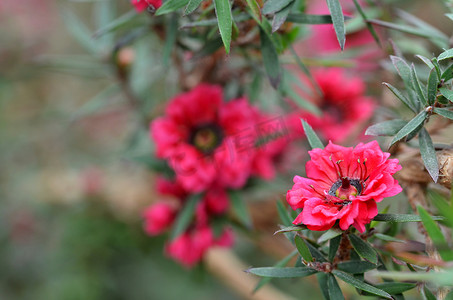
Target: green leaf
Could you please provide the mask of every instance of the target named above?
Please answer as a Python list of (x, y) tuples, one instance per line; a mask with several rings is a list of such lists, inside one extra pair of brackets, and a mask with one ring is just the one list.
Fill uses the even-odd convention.
[(330, 297), (328, 291), (328, 274), (326, 273), (318, 272), (316, 275), (320, 288), (321, 291), (323, 295), (326, 300), (330, 300)]
[(449, 224), (450, 227), (453, 227), (453, 206), (449, 205), (444, 197), (438, 193), (431, 190), (428, 190), (428, 194), (431, 201), (436, 207), (438, 210), (440, 214), (441, 214), (445, 217), (445, 221)]
[(329, 15), (317, 15), (301, 13), (290, 13), (287, 18), (287, 21), (299, 24), (332, 24), (332, 17)]
[(277, 203), (277, 209), (280, 219), (285, 226), (290, 226), (292, 225), (292, 221), (285, 207), (282, 203), (282, 202), (278, 200)]
[(349, 238), (351, 243), (353, 247), (360, 256), (366, 260), (372, 263), (377, 264), (378, 261), (377, 254), (373, 247), (368, 243), (359, 237), (354, 234), (349, 234)]
[(380, 42), (379, 37), (373, 27), (368, 21), (368, 19), (360, 5), (357, 0), (353, 0), (357, 10), (362, 18), (368, 29), (371, 34), (378, 45), (380, 47), (381, 47), (381, 43)]
[(438, 78), (437, 73), (435, 68), (432, 68), (429, 75), (428, 80), (428, 103), (429, 105), (433, 105), (436, 99), (437, 94)]
[(429, 236), (438, 250), (443, 260), (448, 261), (453, 260), (453, 252), (451, 252), (443, 234), (440, 229), (434, 221), (430, 214), (421, 206), (417, 206), (417, 210), (422, 220), (422, 222)]
[(439, 89), (439, 90), (444, 97), (453, 102), (453, 91), (447, 88), (443, 87)]
[(380, 239), (384, 241), (396, 242), (405, 243), (406, 243), (406, 241), (399, 239), (396, 238), (391, 236), (379, 233), (375, 233), (374, 235), (375, 237)]
[(386, 121), (379, 123), (378, 123), (367, 128), (365, 135), (380, 136), (392, 136), (399, 132), (407, 123), (407, 121), (399, 119), (396, 119), (392, 120)]
[(328, 258), (331, 263), (334, 259), (338, 250), (341, 240), (342, 237), (341, 236), (337, 236), (329, 240), (329, 249)]
[(214, 0), (215, 11), (218, 22), (218, 25), (221, 37), (225, 47), (226, 53), (228, 54), (230, 50), (230, 46), (232, 34), (232, 21), (231, 6), (229, 0)]
[(73, 12), (68, 9), (64, 9), (61, 13), (62, 14), (62, 18), (65, 24), (69, 31), (81, 46), (92, 53), (97, 53), (98, 49), (96, 42), (92, 37), (90, 30), (86, 27), (85, 23), (76, 16)]
[[(379, 214), (372, 220), (376, 221), (387, 222), (397, 223), (404, 222), (418, 222), (422, 221), (420, 217), (421, 216), (416, 215), (406, 214)], [(444, 220), (444, 218), (439, 216), (432, 216), (433, 220)]]
[(340, 288), (335, 278), (332, 274), (328, 274), (327, 280), (327, 284), (329, 297), (331, 300), (344, 300), (344, 297)]
[(393, 295), (400, 294), (404, 292), (412, 289), (416, 287), (418, 285), (414, 283), (393, 282), (386, 282), (382, 283), (379, 283), (374, 286), (388, 293)]
[(415, 67), (412, 63), (411, 68), (411, 78), (413, 87), (414, 87), (419, 99), (424, 106), (428, 105), (427, 97), (423, 91), (421, 84), (416, 73)]
[(306, 267), (288, 267), (284, 268), (278, 267), (262, 267), (260, 268), (253, 268), (246, 270), (247, 273), (251, 273), (257, 275), (257, 276), (277, 278), (288, 278), (305, 277), (317, 273), (317, 271), (313, 269)]
[(184, 233), (188, 226), (191, 222), (194, 216), (197, 203), (201, 200), (202, 196), (201, 194), (196, 194), (190, 196), (186, 201), (182, 210), (178, 215), (175, 221), (171, 235), (171, 239), (174, 239)]
[(287, 6), (291, 3), (295, 1), (293, 0), (269, 0), (267, 1), (266, 1), (262, 9), (262, 13), (266, 15), (275, 13), (281, 10)]
[(445, 82), (448, 81), (453, 78), (453, 64), (451, 65), (447, 68), (447, 69), (442, 72), (441, 79), (444, 79)]
[(440, 61), (447, 59), (453, 58), (453, 48), (451, 49), (449, 49), (443, 52), (438, 56), (437, 60)]
[(164, 67), (168, 67), (169, 63), (169, 59), (176, 41), (177, 34), (178, 28), (178, 20), (179, 18), (176, 14), (172, 14), (168, 19), (166, 23), (166, 28), (165, 26), (166, 33), (165, 44), (164, 44), (162, 60)]
[[(272, 267), (278, 268), (281, 268), (286, 266), (293, 257), (298, 253), (297, 250), (294, 250), (294, 251), (278, 262)], [(253, 292), (254, 293), (260, 289), (263, 286), (271, 281), (272, 277), (263, 277), (258, 283), (254, 289)]]
[(391, 146), (397, 142), (418, 129), (420, 125), (422, 125), (427, 118), (428, 116), (427, 111), (423, 110), (403, 127), (395, 136), (392, 141), (390, 145)]
[(376, 295), (389, 299), (393, 299), (390, 294), (382, 290), (377, 288), (357, 279), (354, 277), (344, 272), (337, 270), (333, 270), (332, 272), (335, 276), (339, 278), (345, 282), (359, 289), (370, 293)]
[(308, 247), (312, 256), (315, 260), (315, 261), (322, 262), (327, 262), (326, 258), (324, 256), (318, 248), (314, 247), (311, 243), (307, 242), (306, 243), (306, 244)]
[(422, 159), (427, 170), (434, 182), (437, 182), (439, 175), (439, 167), (435, 150), (430, 136), (426, 129), (422, 128), (419, 134), (419, 145)]
[(189, 0), (189, 2), (186, 7), (184, 13), (184, 15), (188, 15), (194, 12), (200, 5), (204, 0)]
[(283, 233), (296, 231), (300, 231), (306, 229), (307, 229), (305, 225), (293, 225), (295, 226), (290, 226), (282, 228), (274, 233), (274, 235), (279, 233)]
[(333, 26), (342, 51), (344, 50), (345, 42), (345, 29), (343, 11), (340, 4), (339, 0), (326, 0), (332, 19)]
[(304, 131), (306, 135), (310, 145), (312, 149), (317, 148), (324, 149), (324, 145), (323, 144), (312, 128), (306, 121), (301, 119)]
[(409, 99), (404, 96), (400, 91), (390, 84), (384, 82), (383, 84), (401, 101), (410, 109), (414, 112), (417, 113), (418, 111), (417, 106)]
[(336, 229), (332, 228), (327, 231), (318, 238), (318, 244), (320, 244), (331, 239), (336, 237), (342, 234), (343, 232), (342, 230), (338, 229)]
[(423, 291), (424, 295), (426, 298), (426, 300), (437, 300), (433, 293), (425, 286), (424, 285)]
[(260, 7), (256, 1), (257, 0), (246, 0), (247, 4), (251, 11), (252, 16), (258, 24), (260, 24), (262, 20), (261, 10)]
[(305, 73), (308, 77), (313, 86), (316, 88), (316, 91), (321, 97), (323, 93), (319, 85), (316, 81), (312, 75), (310, 71), (307, 67), (302, 61), (299, 57), (294, 48), (291, 44), (289, 47), (289, 48), (297, 64), (303, 73)]
[(129, 27), (136, 23), (139, 24), (139, 21), (137, 21), (137, 16), (136, 11), (132, 10), (114, 20), (108, 24), (99, 29), (93, 34), (93, 38), (97, 38), (103, 35), (125, 27)]
[(231, 206), (233, 211), (239, 220), (245, 227), (249, 229), (252, 228), (252, 221), (248, 210), (245, 202), (238, 191), (230, 191), (229, 193)]
[(183, 7), (188, 4), (189, 0), (167, 0), (169, 1), (165, 1), (160, 8), (156, 11), (155, 15), (157, 16), (162, 15), (173, 12)]
[(276, 32), (285, 22), (295, 2), (294, 1), (292, 2), (284, 8), (275, 14), (272, 23), (272, 33)]
[(435, 67), (433, 63), (427, 58), (421, 55), (414, 55), (421, 60), (431, 69), (433, 69)]
[(296, 235), (295, 238), (295, 244), (298, 251), (305, 261), (309, 262), (313, 261), (313, 258), (308, 247), (306, 243), (300, 236)]
[(278, 54), (273, 43), (270, 39), (268, 35), (260, 28), (261, 52), (263, 61), (267, 75), (271, 84), (276, 90), (279, 85), (281, 80), (281, 73), (282, 75), (281, 67), (279, 61)]
[(366, 272), (377, 268), (376, 264), (366, 261), (348, 261), (346, 262), (342, 262), (337, 265), (338, 269), (347, 273), (354, 274), (362, 274)]
[(304, 109), (312, 113), (317, 116), (321, 116), (321, 112), (320, 109), (309, 101), (301, 97), (299, 93), (295, 91), (294, 86), (295, 85), (291, 85), (288, 81), (287, 78), (292, 79), (296, 84), (301, 82), (300, 81), (299, 79), (293, 79), (290, 74), (289, 72), (285, 72), (283, 78), (282, 83), (279, 88), (283, 95), (288, 97), (296, 103), (299, 107)]

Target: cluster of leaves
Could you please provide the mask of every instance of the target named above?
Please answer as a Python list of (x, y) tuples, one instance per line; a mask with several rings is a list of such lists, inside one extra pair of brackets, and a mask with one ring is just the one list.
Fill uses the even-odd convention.
[[(440, 286), (453, 286), (452, 276), (453, 269), (448, 269), (442, 272), (428, 272), (423, 261), (424, 256), (417, 256), (418, 260), (414, 264), (397, 259), (398, 255), (389, 251), (385, 244), (390, 242), (406, 244), (410, 242), (395, 237), (401, 223), (421, 221), (445, 262), (453, 260), (453, 256), (446, 240), (435, 221), (442, 221), (449, 226), (453, 226), (453, 213), (452, 206), (444, 200), (442, 196), (432, 193), (433, 200), (443, 216), (431, 216), (422, 206), (418, 206), (419, 215), (411, 214), (387, 214), (388, 207), (380, 214), (375, 217), (371, 223), (367, 225), (365, 234), (357, 234), (355, 229), (343, 231), (335, 227), (318, 235), (313, 231), (309, 230), (303, 225), (292, 225), (292, 220), (296, 218), (298, 211), (292, 211), (288, 212), (281, 202), (277, 202), (279, 215), (284, 226), (277, 233), (284, 233), (297, 249), (272, 267), (250, 268), (247, 272), (263, 277), (256, 289), (261, 287), (273, 278), (296, 278), (316, 275), (321, 290), (325, 298), (329, 300), (344, 299), (343, 293), (337, 281), (338, 278), (356, 289), (362, 295), (373, 295), (388, 299), (404, 299), (403, 293), (419, 286), (418, 282), (427, 281), (434, 282)], [(302, 121), (309, 142), (312, 148), (324, 148), (323, 144), (312, 129), (306, 122)], [(365, 279), (364, 274), (374, 269), (374, 277), (389, 278), (380, 283), (371, 283)], [(433, 299), (433, 294), (428, 287), (424, 286), (424, 294), (427, 299)], [(297, 256), (294, 267), (286, 267), (295, 256)], [(387, 224), (382, 231), (377, 229), (379, 223)], [(404, 272), (402, 266), (406, 267), (409, 272)], [(453, 291), (449, 296), (453, 296)]]
[(412, 111), (415, 115), (411, 120), (407, 121), (400, 119), (395, 119), (376, 124), (367, 129), (366, 134), (373, 135), (393, 136), (390, 146), (400, 141), (404, 140), (408, 142), (418, 135), (418, 143), (423, 161), (427, 170), (436, 183), (439, 176), (439, 169), (435, 147), (429, 133), (425, 127), (431, 116), (437, 115), (453, 121), (453, 113), (452, 109), (453, 93), (451, 89), (451, 81), (453, 77), (453, 64), (447, 61), (453, 57), (453, 48), (442, 52), (439, 56), (429, 59), (420, 55), (416, 55), (429, 67), (429, 73), (424, 72), (422, 77), (427, 78), (425, 85), (421, 79), (414, 64), (409, 65), (402, 57), (392, 56), (391, 59), (394, 66), (405, 85), (405, 93), (388, 83), (383, 83), (398, 99)]

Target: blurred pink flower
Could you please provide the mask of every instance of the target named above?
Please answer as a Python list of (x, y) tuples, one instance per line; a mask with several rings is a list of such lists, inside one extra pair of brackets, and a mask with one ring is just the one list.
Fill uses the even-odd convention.
[(199, 227), (186, 232), (167, 244), (166, 249), (165, 247), (166, 254), (187, 267), (191, 267), (201, 260), (208, 249), (214, 246), (230, 247), (233, 242), (233, 237), (231, 231), (228, 229), (224, 230), (219, 237), (215, 237), (211, 228), (209, 227)]
[(172, 225), (176, 215), (176, 211), (174, 207), (167, 203), (163, 202), (157, 202), (149, 207), (145, 210), (143, 215), (144, 219), (144, 228), (146, 233), (150, 235), (156, 235), (160, 234), (166, 230)]
[(166, 160), (175, 172), (176, 180), (186, 191), (197, 193), (206, 190), (213, 185), (224, 188), (239, 188), (243, 186), (251, 173), (251, 167), (255, 153), (256, 136), (254, 133), (256, 117), (256, 109), (249, 104), (245, 98), (232, 100), (227, 103), (223, 102), (221, 87), (204, 84), (201, 84), (189, 92), (180, 94), (171, 100), (166, 109), (166, 116), (158, 118), (151, 123), (151, 138), (156, 142), (157, 156)]
[[(289, 119), (289, 126), (295, 135), (302, 135), (303, 131), (300, 119), (304, 119), (317, 131), (325, 138), (334, 142), (339, 142), (343, 141), (362, 126), (372, 115), (376, 105), (373, 99), (364, 95), (365, 89), (365, 83), (358, 77), (347, 77), (342, 69), (334, 68), (315, 71), (313, 74), (314, 78), (322, 92), (322, 96), (301, 95), (306, 99), (308, 99), (320, 109), (322, 113), (320, 117), (306, 111), (296, 111)], [(318, 95), (314, 87), (312, 87), (312, 95)], [(309, 84), (306, 77), (301, 77), (301, 81), (305, 81)]]
[(311, 159), (306, 165), (307, 178), (295, 176), (293, 188), (288, 191), (286, 199), (290, 206), (295, 210), (299, 208), (303, 209), (293, 222), (295, 224), (305, 224), (309, 229), (318, 231), (329, 230), (338, 219), (341, 230), (347, 230), (352, 224), (359, 232), (365, 232), (365, 227), (378, 213), (376, 202), (381, 202), (383, 198), (393, 196), (401, 192), (402, 188), (392, 176), (401, 168), (397, 159), (388, 159), (390, 154), (382, 151), (375, 140), (366, 144), (359, 143), (355, 148), (338, 146), (330, 142), (325, 149), (316, 148), (309, 152)]
[(157, 10), (162, 4), (162, 0), (131, 0), (132, 6), (133, 4), (137, 12), (141, 12), (145, 10), (149, 7), (151, 7)]

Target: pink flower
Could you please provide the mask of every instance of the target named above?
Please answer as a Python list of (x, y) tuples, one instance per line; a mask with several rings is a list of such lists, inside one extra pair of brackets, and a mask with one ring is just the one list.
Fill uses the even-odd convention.
[(159, 202), (152, 205), (146, 209), (143, 215), (145, 220), (144, 228), (146, 233), (150, 235), (157, 235), (161, 233), (170, 227), (175, 219), (176, 213), (175, 209), (169, 204), (164, 202)]
[(187, 267), (191, 267), (201, 260), (208, 249), (214, 246), (230, 247), (232, 243), (232, 235), (230, 230), (226, 229), (219, 237), (215, 237), (211, 228), (207, 227), (200, 227), (186, 232), (167, 244), (166, 249), (165, 248), (166, 254)]
[(341, 230), (347, 230), (351, 224), (361, 232), (365, 232), (365, 227), (378, 213), (376, 202), (381, 202), (383, 198), (393, 196), (402, 191), (401, 185), (391, 176), (401, 169), (397, 159), (388, 159), (390, 153), (382, 152), (376, 140), (365, 144), (359, 143), (355, 148), (338, 146), (330, 142), (325, 149), (314, 149), (309, 152), (311, 159), (306, 165), (307, 178), (295, 176), (293, 188), (288, 191), (286, 199), (289, 204), (294, 210), (300, 208), (304, 209), (292, 223), (297, 224), (302, 223), (312, 230), (321, 231), (330, 229), (338, 219)]
[(166, 160), (175, 172), (176, 180), (186, 191), (196, 193), (206, 190), (213, 185), (224, 188), (239, 188), (243, 186), (251, 173), (251, 167), (255, 150), (255, 142), (254, 127), (256, 119), (256, 110), (244, 98), (232, 100), (226, 103), (222, 100), (222, 92), (221, 87), (203, 84), (188, 92), (178, 95), (167, 105), (166, 116), (158, 118), (151, 123), (151, 137), (156, 142), (157, 156)]
[(149, 7), (156, 10), (162, 5), (162, 0), (131, 0), (132, 6), (133, 4), (137, 12), (141, 12), (145, 10)]
[[(300, 111), (293, 114), (290, 123), (290, 127), (298, 134), (303, 132), (300, 120), (302, 118), (306, 120), (312, 127), (328, 140), (335, 142), (340, 142), (344, 140), (353, 133), (371, 117), (376, 106), (372, 98), (364, 95), (365, 89), (365, 83), (358, 77), (347, 77), (342, 69), (332, 68), (331, 69), (319, 70), (313, 74), (314, 78), (322, 92), (323, 96), (317, 96), (301, 95), (320, 108), (322, 115), (318, 116), (304, 111)], [(313, 86), (313, 95), (319, 95)], [(306, 77), (301, 77), (301, 80), (307, 81)]]

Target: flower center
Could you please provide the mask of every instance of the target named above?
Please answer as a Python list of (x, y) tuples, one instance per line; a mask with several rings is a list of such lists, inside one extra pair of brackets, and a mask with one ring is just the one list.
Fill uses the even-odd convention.
[(189, 139), (189, 143), (193, 145), (204, 154), (209, 154), (213, 152), (213, 150), (221, 144), (223, 137), (223, 133), (221, 128), (216, 124), (204, 124), (197, 127), (193, 129)]
[(333, 184), (328, 193), (329, 195), (334, 196), (342, 200), (349, 200), (349, 196), (355, 196), (353, 197), (360, 195), (362, 191), (362, 185), (359, 179), (351, 179), (347, 177), (343, 177), (339, 179), (338, 180), (338, 181)]

